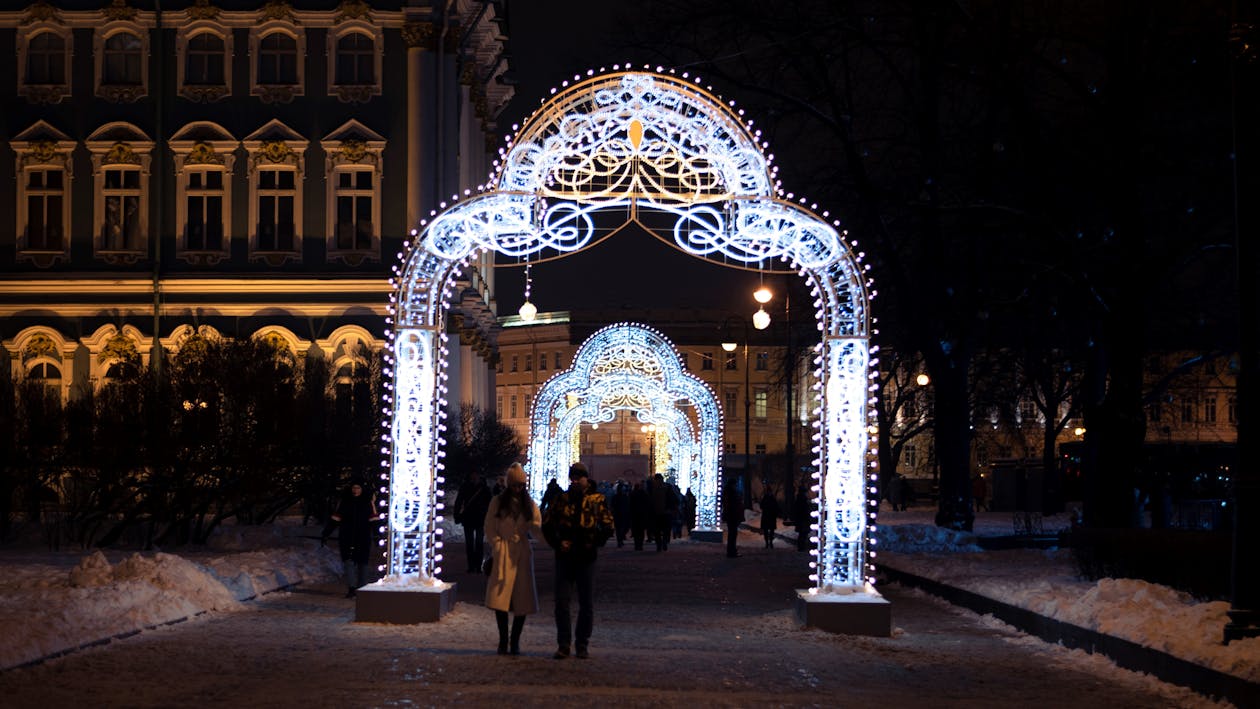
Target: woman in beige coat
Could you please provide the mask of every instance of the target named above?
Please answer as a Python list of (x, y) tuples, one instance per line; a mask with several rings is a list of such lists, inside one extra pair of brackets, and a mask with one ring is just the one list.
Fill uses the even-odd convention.
[[(520, 655), (519, 642), (526, 615), (538, 612), (539, 605), (535, 581), (533, 553), (531, 536), (541, 539), (541, 512), (526, 491), (526, 476), (520, 464), (515, 462), (507, 471), (507, 487), (491, 501), (485, 520), (484, 531), (485, 544), (494, 559), (487, 581), (485, 605), (495, 611), (499, 635), (498, 654)], [(509, 643), (508, 611), (514, 614)]]

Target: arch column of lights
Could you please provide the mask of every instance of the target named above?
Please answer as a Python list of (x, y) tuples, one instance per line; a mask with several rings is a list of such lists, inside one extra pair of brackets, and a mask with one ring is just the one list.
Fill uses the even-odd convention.
[(551, 479), (565, 480), (568, 466), (580, 456), (580, 446), (573, 432), (583, 423), (605, 423), (613, 421), (617, 411), (634, 411), (641, 422), (658, 426), (664, 433), (668, 458), (697, 499), (697, 530), (718, 531), (718, 489), (722, 419), (716, 395), (704, 381), (684, 370), (676, 348), (663, 334), (645, 325), (619, 322), (594, 332), (579, 348), (570, 367), (548, 379), (538, 391), (531, 413), (530, 461), (526, 467), (531, 494), (539, 500)]
[(594, 213), (615, 208), (635, 219), (645, 210), (675, 220), (667, 235), (676, 247), (701, 258), (753, 267), (780, 259), (798, 272), (812, 289), (821, 339), (815, 350), (815, 490), (818, 506), (811, 534), (816, 544), (810, 596), (874, 593), (867, 559), (875, 514), (867, 492), (874, 482), (873, 354), (868, 301), (874, 295), (855, 243), (780, 188), (756, 130), (697, 81), (658, 72), (617, 71), (575, 79), (532, 115), (504, 151), (486, 191), (465, 197), (436, 216), (408, 246), (394, 284), (392, 395), (386, 400), (392, 415), (386, 440), (389, 519), (387, 584), (439, 586), (442, 451), (434, 443), (445, 427), (446, 357), (445, 318), (458, 273), (487, 249), (520, 259), (547, 251), (565, 255), (595, 242)]

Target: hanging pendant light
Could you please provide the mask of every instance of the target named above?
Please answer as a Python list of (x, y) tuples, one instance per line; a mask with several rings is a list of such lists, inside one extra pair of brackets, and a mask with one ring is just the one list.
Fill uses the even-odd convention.
[(535, 305), (530, 302), (530, 295), (532, 283), (531, 266), (527, 261), (525, 269), (525, 300), (518, 310), (518, 314), (523, 322), (531, 322), (535, 320), (537, 313), (537, 309)]
[(771, 320), (770, 315), (766, 312), (764, 308), (760, 308), (752, 317), (752, 321), (755, 328), (759, 330), (765, 330), (769, 325)]

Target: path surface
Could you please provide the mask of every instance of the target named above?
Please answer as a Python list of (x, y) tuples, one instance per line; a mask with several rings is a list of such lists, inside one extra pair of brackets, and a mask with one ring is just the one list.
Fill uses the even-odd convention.
[[(662, 553), (606, 548), (598, 564), (596, 625), (589, 660), (553, 660), (554, 628), (550, 615), (552, 561), (549, 550), (538, 553), (538, 576), (544, 611), (527, 623), (521, 657), (496, 656), (493, 615), (481, 605), (482, 577), (457, 573), (460, 603), (441, 622), (413, 627), (352, 623), (352, 601), (342, 598), (340, 586), (306, 587), (265, 597), (240, 612), (210, 615), (27, 668), (0, 673), (0, 700), (6, 707), (157, 706), (312, 707), (343, 706), (677, 707), (778, 706), (1004, 707), (1026, 705), (1122, 708), (1192, 706), (1194, 695), (1110, 668), (1105, 662), (1049, 646), (912, 591), (886, 586), (882, 590), (894, 605), (894, 638), (860, 638), (799, 629), (789, 605), (795, 588), (805, 587), (807, 555), (786, 549), (743, 549), (739, 559), (726, 559), (719, 545), (683, 542)], [(462, 560), (464, 550), (452, 544), (447, 558)]]

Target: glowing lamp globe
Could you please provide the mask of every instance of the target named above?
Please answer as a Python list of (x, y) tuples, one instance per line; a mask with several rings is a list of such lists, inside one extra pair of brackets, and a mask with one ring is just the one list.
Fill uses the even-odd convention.
[(762, 286), (753, 293), (754, 300), (759, 303), (764, 304), (770, 301), (774, 294), (766, 287)]
[(919, 374), (916, 378), (916, 383), (920, 386), (927, 386), (930, 382), (930, 377), (926, 374)]
[(722, 342), (721, 345), (722, 349), (727, 352), (731, 352), (735, 351), (737, 347), (737, 343), (731, 342)]
[(757, 311), (753, 316), (752, 319), (754, 327), (759, 330), (764, 330), (770, 325), (770, 315), (762, 308)]
[(535, 320), (537, 313), (537, 308), (530, 301), (525, 301), (517, 312), (523, 322), (531, 322)]

